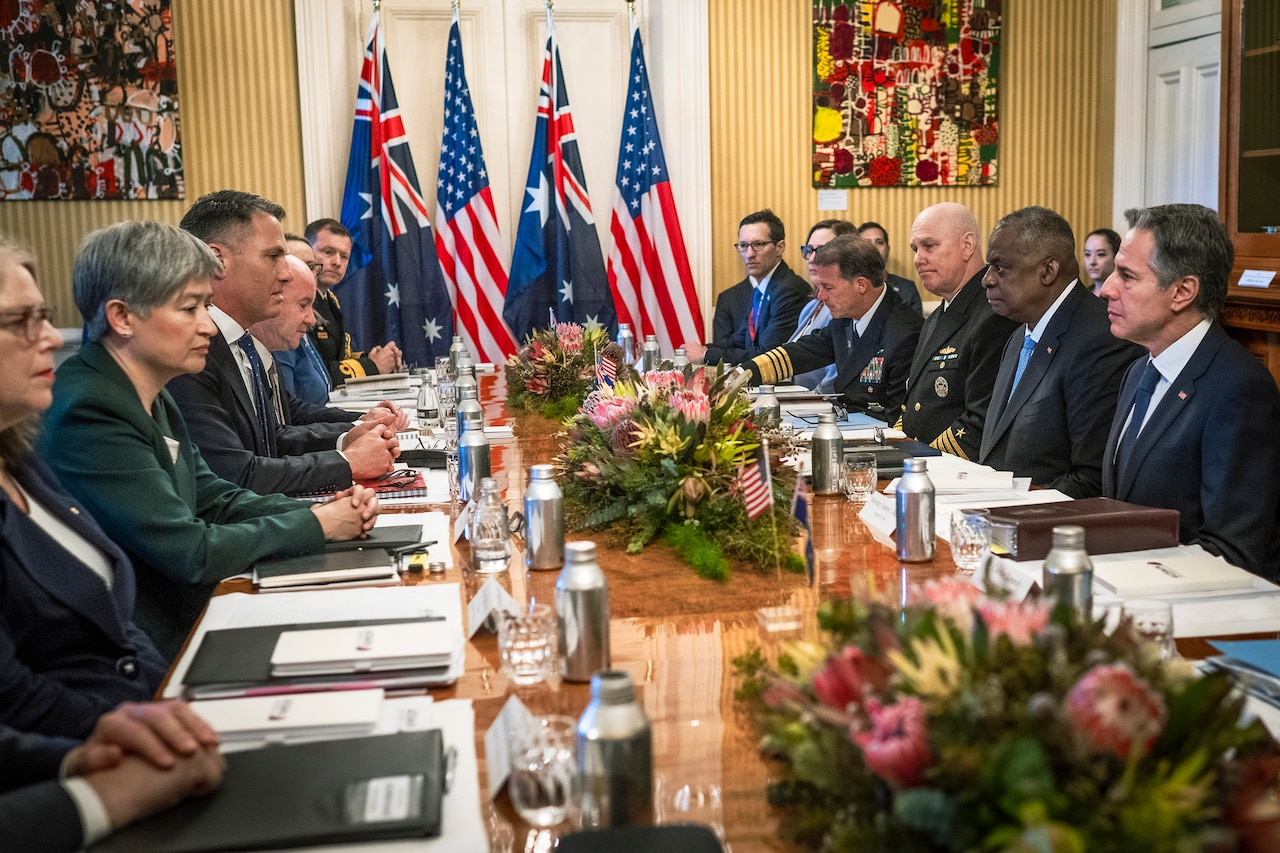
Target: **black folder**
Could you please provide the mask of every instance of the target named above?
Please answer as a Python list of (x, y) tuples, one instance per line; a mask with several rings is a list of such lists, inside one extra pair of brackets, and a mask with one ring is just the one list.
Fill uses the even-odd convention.
[[(91, 848), (99, 853), (150, 851), (157, 853), (195, 853), (282, 848), (382, 839), (434, 837), (440, 835), (445, 766), (441, 731), (414, 732), (271, 747), (229, 754), (221, 786), (209, 796), (187, 800), (172, 809), (122, 830)], [(368, 804), (394, 785), (409, 792), (406, 813), (380, 814)]]
[(361, 549), (366, 550), (381, 549), (389, 551), (422, 542), (423, 526), (418, 524), (375, 527), (368, 531), (364, 538), (325, 543), (324, 552), (331, 553)]
[(933, 457), (942, 455), (940, 451), (922, 442), (910, 439), (903, 441), (889, 441), (882, 445), (873, 443), (867, 444), (858, 444), (846, 443), (843, 450), (846, 455), (853, 453), (872, 453), (876, 458), (878, 478), (889, 478), (902, 475), (904, 459), (918, 457)]
[(259, 626), (208, 631), (204, 636), (183, 679), (184, 695), (187, 699), (214, 698), (242, 695), (256, 688), (275, 688), (300, 692), (308, 688), (320, 690), (347, 682), (370, 682), (369, 686), (381, 686), (389, 690), (442, 684), (449, 667), (443, 666), (385, 671), (376, 674), (272, 677), (271, 657), (281, 633), (287, 631), (350, 627), (420, 621), (416, 619), (387, 619)]

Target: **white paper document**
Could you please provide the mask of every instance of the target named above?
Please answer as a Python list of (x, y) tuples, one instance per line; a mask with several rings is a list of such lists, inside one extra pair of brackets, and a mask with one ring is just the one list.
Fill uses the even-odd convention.
[(193, 701), (190, 707), (214, 728), (223, 743), (250, 741), (265, 743), (283, 743), (306, 739), (321, 739), (372, 734), (378, 722), (385, 691), (378, 689), (315, 693)]

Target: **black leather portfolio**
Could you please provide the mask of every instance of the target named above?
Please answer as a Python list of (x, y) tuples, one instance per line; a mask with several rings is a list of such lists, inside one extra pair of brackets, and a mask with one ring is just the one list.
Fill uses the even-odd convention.
[(198, 853), (283, 848), (381, 839), (434, 837), (440, 835), (445, 767), (441, 731), (433, 730), (262, 748), (229, 754), (221, 787), (208, 796), (188, 800), (168, 811), (122, 830), (91, 849), (103, 853), (150, 851), (154, 853)]

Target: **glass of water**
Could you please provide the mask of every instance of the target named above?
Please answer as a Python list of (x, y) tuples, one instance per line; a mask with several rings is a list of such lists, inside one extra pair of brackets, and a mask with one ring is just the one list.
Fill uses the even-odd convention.
[(979, 569), (991, 548), (992, 534), (990, 511), (986, 509), (961, 509), (954, 512), (951, 519), (951, 552), (957, 568), (966, 573), (971, 573)]
[(521, 616), (505, 615), (499, 627), (498, 645), (501, 666), (504, 672), (515, 685), (525, 686), (541, 683), (551, 673), (555, 660), (557, 639), (555, 615), (548, 604), (535, 603)]
[(553, 715), (533, 718), (527, 729), (513, 731), (510, 743), (510, 772), (508, 791), (513, 805), (520, 817), (533, 826), (546, 828), (567, 820), (577, 801), (576, 720), (567, 716)]
[(1167, 602), (1156, 600), (1131, 600), (1123, 602), (1121, 615), (1123, 620), (1129, 620), (1130, 630), (1135, 640), (1154, 642), (1159, 649), (1161, 658), (1168, 659), (1177, 655), (1175, 640), (1172, 606)]
[(875, 490), (878, 476), (875, 454), (869, 453), (847, 453), (844, 457), (844, 491), (849, 499), (861, 503), (866, 502)]

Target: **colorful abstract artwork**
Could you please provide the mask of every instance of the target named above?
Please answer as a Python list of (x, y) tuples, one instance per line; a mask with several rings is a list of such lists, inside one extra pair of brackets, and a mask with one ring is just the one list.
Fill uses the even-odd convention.
[(178, 91), (169, 0), (1, 0), (0, 5), (0, 191), (0, 199), (178, 199), (184, 196), (182, 157), (179, 135)]
[(973, 186), (996, 184), (999, 136), (998, 89), (1002, 0), (814, 0), (813, 186), (820, 188), (891, 186)]

